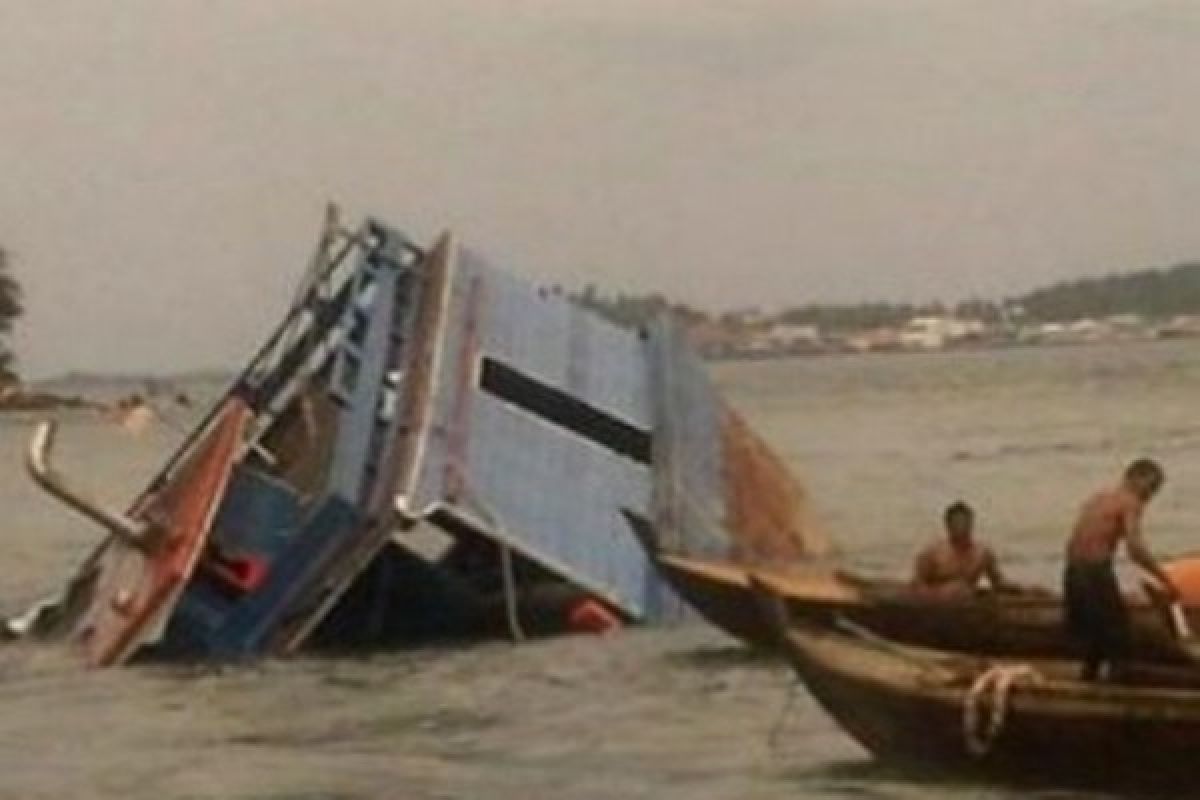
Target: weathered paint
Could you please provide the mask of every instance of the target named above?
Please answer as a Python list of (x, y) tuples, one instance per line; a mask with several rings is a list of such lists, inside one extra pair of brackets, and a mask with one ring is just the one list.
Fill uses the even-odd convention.
[(655, 393), (658, 411), (655, 441), (655, 499), (652, 517), (661, 551), (728, 559), (744, 563), (784, 563), (828, 555), (831, 544), (813, 516), (805, 491), (780, 459), (721, 396), (703, 366), (683, 340), (681, 333), (665, 319), (653, 329)]
[[(565, 584), (569, 603), (591, 595), (632, 621), (658, 621), (678, 617), (683, 609), (626, 523), (623, 512), (654, 520), (652, 550), (761, 559), (795, 559), (816, 550), (800, 513), (803, 497), (780, 463), (727, 407), (679, 333), (665, 322), (646, 332), (621, 329), (553, 292), (530, 285), (444, 238), (424, 252), (399, 232), (373, 220), (326, 253), (299, 301), (223, 398), (242, 398), (254, 417), (217, 515), (211, 543), (167, 622), (159, 653), (235, 657), (295, 650), (330, 616), (367, 601), (370, 615), (362, 630), (431, 628), (417, 621), (465, 619), (494, 599), (493, 590), (473, 584), (480, 561), (489, 580), (511, 552), (514, 568), (504, 583), (523, 596)], [(410, 549), (406, 529), (441, 527), (453, 545), (445, 559)], [(167, 464), (142, 497), (150, 497), (184, 465), (194, 437)], [(73, 602), (88, 607), (87, 569), (72, 582)], [(414, 624), (382, 625), (382, 617), (413, 616)]]
[(660, 319), (651, 331), (650, 371), (656, 422), (654, 448), (654, 501), (651, 515), (660, 538), (656, 545), (664, 550), (711, 556), (726, 556), (730, 542), (723, 527), (726, 515), (724, 449), (721, 434), (722, 403), (701, 363), (690, 354), (681, 332), (666, 319)]
[(813, 514), (807, 493), (776, 455), (735, 411), (725, 408), (720, 428), (724, 454), (724, 481), (727, 510), (724, 527), (729, 531), (732, 547), (728, 555), (737, 562), (748, 564), (776, 564), (829, 556), (831, 549), (829, 539)]
[(393, 346), (392, 355), (385, 378), (394, 408), (385, 420), (389, 426), (385, 436), (376, 439), (376, 478), (369, 494), (362, 503), (364, 524), (339, 549), (337, 556), (325, 569), (319, 582), (308, 590), (312, 600), (304, 604), (307, 613), (294, 615), (275, 635), (276, 649), (289, 653), (299, 647), (388, 541), (396, 526), (393, 514), (396, 494), (407, 479), (408, 462), (416, 457), (417, 439), (415, 433), (426, 413), (432, 358), (435, 346), (432, 333), (443, 302), (454, 246), (449, 234), (443, 234), (423, 259), (419, 268), (405, 272), (404, 294), (395, 297), (397, 308), (392, 311), (392, 345), (404, 341), (404, 347)]
[[(403, 416), (397, 407), (412, 331), (412, 310), (420, 303), (414, 275), (419, 259), (405, 237), (376, 222), (367, 227), (376, 246), (361, 253), (357, 272), (349, 279), (353, 288), (336, 326), (341, 332), (332, 351), (328, 384), (315, 380), (337, 402), (336, 431), (327, 483), (309, 503), (298, 527), (286, 534), (278, 552), (254, 554), (268, 561), (264, 582), (241, 596), (228, 599), (225, 614), (214, 614), (207, 589), (203, 591), (211, 627), (202, 638), (210, 652), (225, 656), (290, 649), (298, 640), (297, 631), (308, 631), (344, 587), (344, 571), (338, 568), (368, 547), (364, 540), (380, 544), (378, 514), (389, 522), (390, 505), (374, 509), (370, 499), (394, 492), (393, 444)], [(179, 632), (179, 640), (196, 641), (194, 631)], [(168, 631), (168, 649), (172, 646), (173, 629)]]
[(224, 493), (249, 415), (247, 407), (236, 398), (229, 399), (211, 427), (165, 483), (152, 494), (147, 495), (131, 515), (150, 524), (151, 549), (143, 551), (114, 540), (95, 565), (95, 598), (74, 626), (71, 637), (81, 649), (89, 666), (107, 666), (124, 660), (151, 635), (159, 622), (172, 611), (179, 592), (194, 570), (211, 529), (216, 510)]
[(653, 476), (647, 467), (517, 404), (498, 397), (481, 386), (481, 360), (492, 359), (547, 388), (563, 392), (591, 409), (647, 431), (653, 430), (645, 343), (637, 333), (616, 328), (557, 294), (533, 287), (489, 266), (480, 256), (466, 251), (452, 271), (449, 305), (439, 330), (441, 356), (433, 382), (423, 451), (408, 492), (401, 500), (401, 511), (414, 518), (440, 509), (584, 589), (599, 596), (634, 619), (642, 619), (657, 609), (650, 596), (661, 588), (652, 568), (620, 515), (620, 508), (648, 509)]

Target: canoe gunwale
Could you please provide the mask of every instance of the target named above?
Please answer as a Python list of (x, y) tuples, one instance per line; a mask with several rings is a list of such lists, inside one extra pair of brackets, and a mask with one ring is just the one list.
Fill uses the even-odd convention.
[[(892, 690), (924, 695), (930, 700), (955, 702), (959, 705), (975, 679), (992, 667), (1031, 666), (1042, 678), (1041, 682), (1013, 686), (1010, 698), (1014, 711), (1035, 712), (1057, 711), (1087, 714), (1118, 710), (1126, 716), (1194, 718), (1200, 725), (1200, 674), (1196, 674), (1196, 687), (1192, 689), (1082, 681), (1061, 677), (1057, 673), (1078, 670), (1077, 662), (1066, 660), (979, 659), (946, 652), (891, 643), (898, 650), (908, 651), (908, 658), (884, 650), (851, 634), (796, 626), (785, 633), (793, 663), (800, 658), (825, 670), (838, 671)], [(887, 663), (883, 668), (871, 669), (871, 660)], [(1162, 704), (1152, 708), (1140, 704), (1152, 703)]]

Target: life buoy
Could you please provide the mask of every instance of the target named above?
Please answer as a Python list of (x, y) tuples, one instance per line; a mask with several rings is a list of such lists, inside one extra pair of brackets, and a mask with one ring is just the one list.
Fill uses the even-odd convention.
[(1186, 606), (1200, 605), (1200, 555), (1191, 555), (1163, 563), (1162, 567), (1173, 585), (1179, 593), (1181, 603)]

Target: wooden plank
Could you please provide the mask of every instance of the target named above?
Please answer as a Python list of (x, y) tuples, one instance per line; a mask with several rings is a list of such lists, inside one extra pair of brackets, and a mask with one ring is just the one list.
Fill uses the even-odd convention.
[(739, 588), (750, 589), (749, 575), (752, 570), (759, 580), (784, 597), (842, 603), (857, 603), (866, 600), (861, 593), (829, 570), (807, 572), (799, 571), (787, 571), (758, 567), (750, 569), (728, 562), (712, 561), (664, 554), (657, 557), (659, 561), (680, 571), (689, 573), (697, 577)]

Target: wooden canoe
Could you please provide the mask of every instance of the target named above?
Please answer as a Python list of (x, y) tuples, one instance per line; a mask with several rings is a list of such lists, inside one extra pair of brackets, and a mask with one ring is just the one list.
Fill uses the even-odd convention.
[[(1004, 593), (982, 592), (968, 598), (942, 599), (915, 594), (903, 583), (868, 580), (827, 569), (822, 572), (754, 571), (759, 578), (785, 599), (792, 615), (827, 624), (835, 613), (878, 634), (905, 643), (986, 655), (1072, 658), (1078, 655), (1078, 647), (1064, 632), (1061, 598), (1050, 592)], [(778, 646), (775, 632), (763, 619), (750, 584), (748, 569), (734, 564), (658, 554), (656, 564), (668, 582), (705, 620), (750, 645), (766, 648)], [(1133, 623), (1134, 648), (1139, 658), (1169, 662), (1186, 660), (1160, 609), (1143, 597), (1132, 595), (1127, 597)], [(1187, 612), (1194, 629), (1200, 629), (1200, 615), (1195, 607)]]
[[(660, 554), (655, 559), (656, 568), (674, 590), (705, 620), (734, 637), (753, 646), (768, 649), (776, 646), (775, 633), (761, 614), (749, 581), (749, 570), (731, 563)], [(770, 572), (770, 579), (785, 596), (813, 603), (813, 609), (848, 609), (865, 601), (859, 589), (829, 570), (800, 575)]]
[[(1200, 781), (1200, 762), (1194, 758), (1200, 743), (1200, 672), (1190, 667), (1143, 665), (1130, 670), (1131, 684), (1084, 683), (1076, 679), (1078, 663), (1060, 660), (1016, 662), (966, 656), (899, 644), (863, 633), (856, 634), (788, 620), (786, 608), (776, 595), (765, 601), (775, 607), (767, 616), (779, 632), (786, 656), (814, 698), (845, 731), (880, 760), (1021, 783), (1183, 789)], [(1012, 684), (999, 695), (980, 683), (997, 679), (1008, 671)]]

